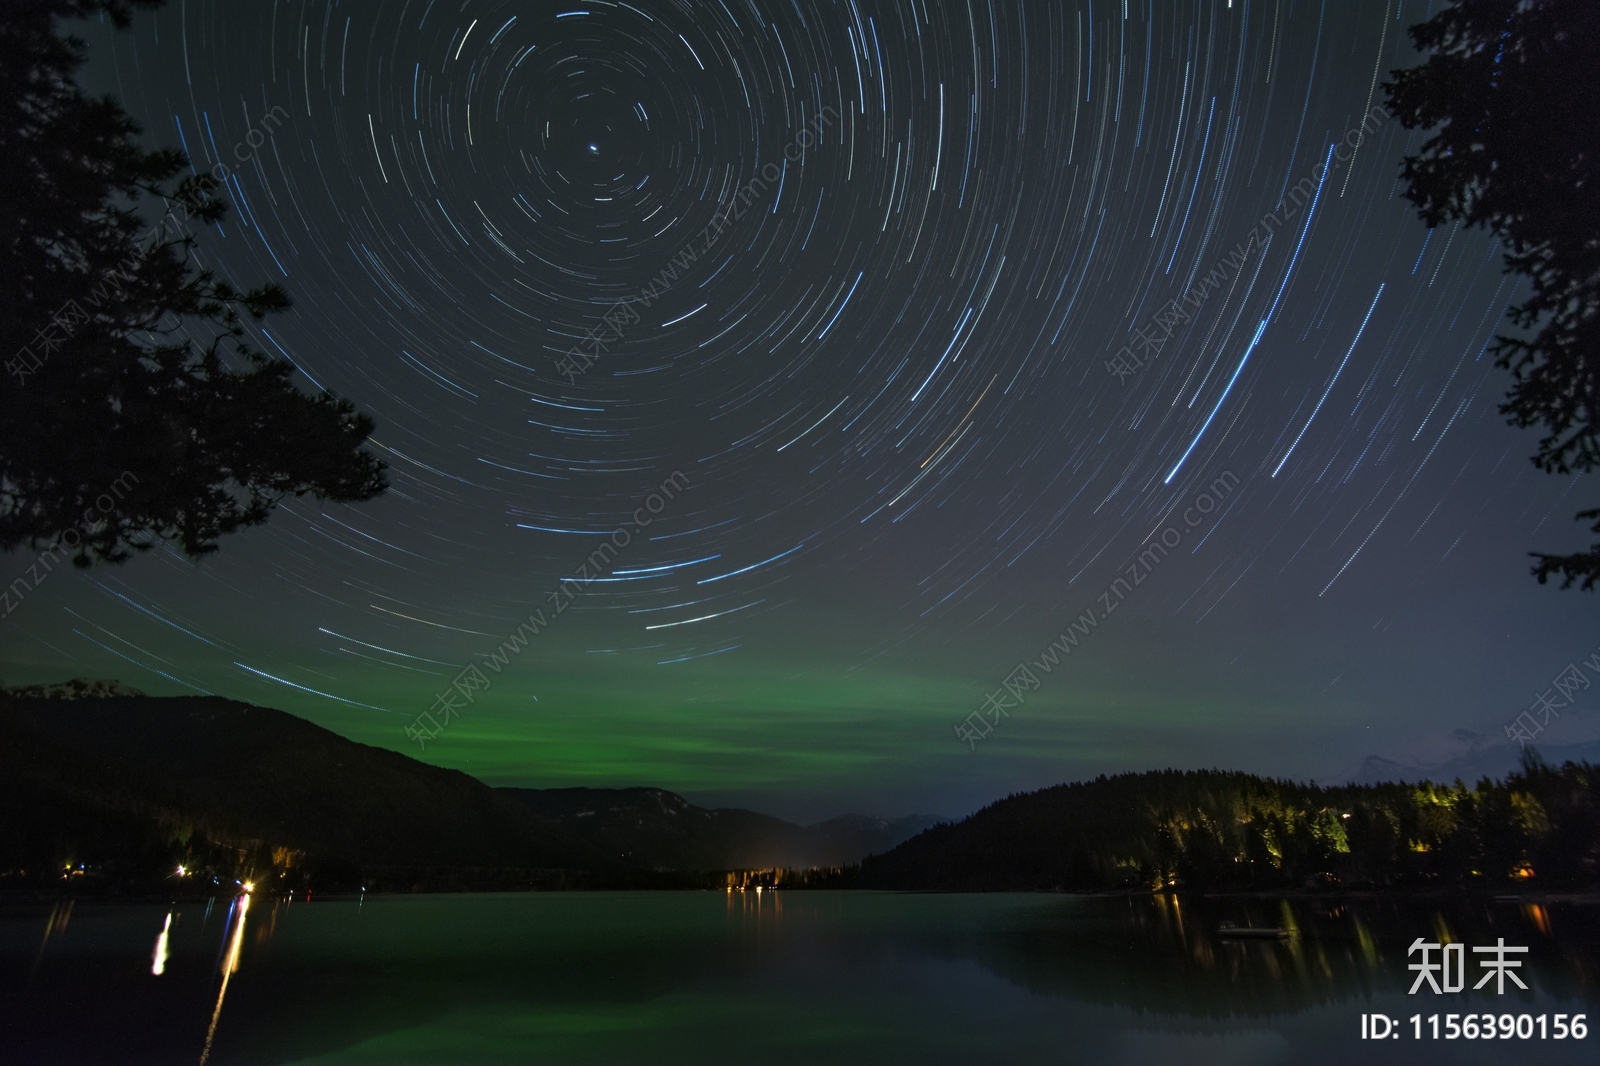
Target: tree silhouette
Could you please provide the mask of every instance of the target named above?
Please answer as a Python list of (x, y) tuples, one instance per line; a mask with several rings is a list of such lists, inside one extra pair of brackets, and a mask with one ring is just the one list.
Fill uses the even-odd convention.
[[(1546, 472), (1590, 471), (1600, 464), (1600, 61), (1600, 5), (1590, 0), (1458, 0), (1409, 32), (1418, 50), (1433, 53), (1420, 67), (1395, 71), (1385, 86), (1390, 110), (1407, 128), (1436, 130), (1417, 153), (1403, 160), (1407, 194), (1430, 227), (1451, 219), (1492, 229), (1506, 244), (1506, 269), (1529, 278), (1532, 295), (1509, 311), (1512, 321), (1532, 337), (1499, 336), (1495, 342), (1496, 361), (1516, 378), (1501, 410), (1516, 427), (1541, 426), (1547, 431), (1531, 461)], [(1562, 556), (1535, 552), (1534, 574), (1542, 584), (1553, 574), (1591, 591), (1600, 577), (1600, 543), (1586, 551)], [(1578, 519), (1600, 519), (1599, 508), (1578, 513)]]
[[(289, 306), (288, 296), (274, 284), (244, 292), (194, 262), (189, 220), (213, 223), (227, 208), (212, 175), (177, 177), (189, 164), (182, 152), (141, 148), (137, 123), (110, 97), (90, 98), (75, 83), (87, 46), (59, 31), (59, 21), (100, 15), (124, 29), (134, 8), (158, 8), (165, 0), (6, 0), (0, 15), (0, 354), (6, 369), (0, 389), (0, 551), (31, 543), (72, 551), (76, 565), (124, 559), (166, 537), (193, 557), (215, 551), (218, 536), (265, 521), (276, 502), (292, 492), (340, 501), (368, 500), (385, 490), (384, 464), (362, 448), (374, 425), (347, 401), (303, 393), (291, 382), (292, 364), (256, 351), (247, 342), (241, 312), (256, 319)], [(167, 212), (156, 227), (142, 222), (140, 212), (158, 199)]]

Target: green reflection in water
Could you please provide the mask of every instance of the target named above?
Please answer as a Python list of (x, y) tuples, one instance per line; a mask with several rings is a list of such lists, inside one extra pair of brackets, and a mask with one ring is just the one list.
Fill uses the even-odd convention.
[[(150, 947), (170, 908), (80, 905), (66, 934), (55, 937), (30, 986), (0, 989), (23, 1008), (0, 1031), (0, 1060), (35, 1062), (197, 1061), (218, 1002), (219, 957), (231, 980), (207, 1065), (420, 1063), (933, 1062), (1291, 1062), (1295, 1066), (1352, 1061), (1455, 1062), (1582, 1061), (1592, 1046), (1358, 1044), (1360, 1013), (1429, 1011), (1596, 1012), (1600, 907), (1365, 899), (919, 895), (799, 891), (770, 893), (621, 893), (391, 897), (308, 904), (256, 900), (246, 936), (240, 922), (201, 922), (201, 905), (176, 908), (163, 975), (151, 976)], [(1417, 935), (1527, 945), (1529, 993), (1408, 997), (1407, 947)], [(33, 963), (48, 913), (0, 913), (0, 973), (24, 975)], [(1291, 929), (1286, 940), (1235, 940), (1217, 934), (1224, 922)]]

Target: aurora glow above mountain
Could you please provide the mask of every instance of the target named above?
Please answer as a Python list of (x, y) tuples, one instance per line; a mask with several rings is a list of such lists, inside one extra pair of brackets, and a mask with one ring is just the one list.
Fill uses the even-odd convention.
[[(282, 282), (296, 306), (255, 329), (258, 345), (373, 415), (393, 489), (360, 508), (297, 500), (199, 566), (163, 549), (123, 567), (50, 575), (3, 623), (6, 684), (111, 676), (155, 694), (206, 692), (287, 709), (352, 736), (510, 785), (651, 785), (803, 819), (854, 810), (958, 813), (1007, 792), (1111, 770), (1213, 765), (1276, 774), (1329, 777), (1416, 734), (1499, 733), (1561, 668), (1594, 648), (1593, 599), (1532, 582), (1526, 552), (1576, 547), (1585, 490), (1529, 466), (1535, 435), (1508, 429), (1495, 409), (1510, 379), (1484, 350), (1517, 290), (1483, 232), (1425, 229), (1401, 194), (1398, 160), (1421, 140), (1373, 110), (1390, 69), (1415, 63), (1404, 32), (1428, 3), (762, 3), (192, 0), (138, 18), (130, 34), (90, 26), (90, 84), (115, 94), (156, 140), (233, 168), (230, 215), (198, 238), (203, 262), (242, 283)], [(549, 624), (422, 752), (403, 729), (539, 608)], [(1102, 618), (981, 743), (962, 743), (954, 728), (1087, 610)], [(582, 374), (559, 362), (619, 304), (655, 286)], [(551, 594), (622, 526), (629, 539), (559, 615)], [(1167, 340), (1131, 375), (1106, 368), (1165, 308)], [(1126, 592), (1099, 599), (1170, 526), (1182, 542)], [(1581, 696), (1550, 742), (1594, 737), (1593, 699)], [(1226, 471), (1239, 483), (1192, 529), (1181, 516)], [(1265, 242), (1259, 221), (1297, 188), (1308, 194)], [(650, 495), (680, 471), (682, 489), (637, 527)], [(1361, 147), (1322, 168), (1367, 116)]]

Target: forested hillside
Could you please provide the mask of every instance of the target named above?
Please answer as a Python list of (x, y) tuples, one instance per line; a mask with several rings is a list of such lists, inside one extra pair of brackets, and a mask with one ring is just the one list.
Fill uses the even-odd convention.
[(1319, 885), (1364, 888), (1435, 887), (1581, 887), (1600, 883), (1600, 767), (1571, 763), (1554, 769), (1530, 754), (1521, 770), (1500, 781), (1446, 785), (1386, 784), (1329, 788), (1221, 771), (1165, 771), (1105, 777), (1007, 797), (957, 824), (934, 827), (887, 853), (863, 861), (859, 882), (863, 887), (959, 890), (1094, 890), (1167, 886), (1212, 889), (1262, 889)]

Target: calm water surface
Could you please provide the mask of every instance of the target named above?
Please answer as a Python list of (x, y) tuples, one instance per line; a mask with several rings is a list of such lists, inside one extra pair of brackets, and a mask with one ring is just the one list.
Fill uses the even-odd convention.
[[(0, 1063), (385, 1064), (620, 1063), (1295, 1063), (1596, 1063), (1600, 1039), (1461, 1040), (1414, 1039), (1411, 1014), (1490, 1013), (1600, 1017), (1600, 908), (1571, 904), (1085, 898), (1053, 895), (938, 895), (797, 891), (770, 893), (574, 893), (376, 897), (361, 901), (227, 900), (177, 905), (13, 905), (0, 912)], [(1408, 995), (1407, 947), (1417, 938), (1469, 945), (1465, 992)], [(1529, 947), (1519, 973), (1530, 990), (1471, 991), (1483, 969), (1469, 947), (1498, 944)], [(1297, 928), (1288, 942), (1239, 942), (1216, 936), (1221, 922)], [(1400, 1038), (1362, 1041), (1361, 1016), (1378, 1013), (1399, 1021)]]

